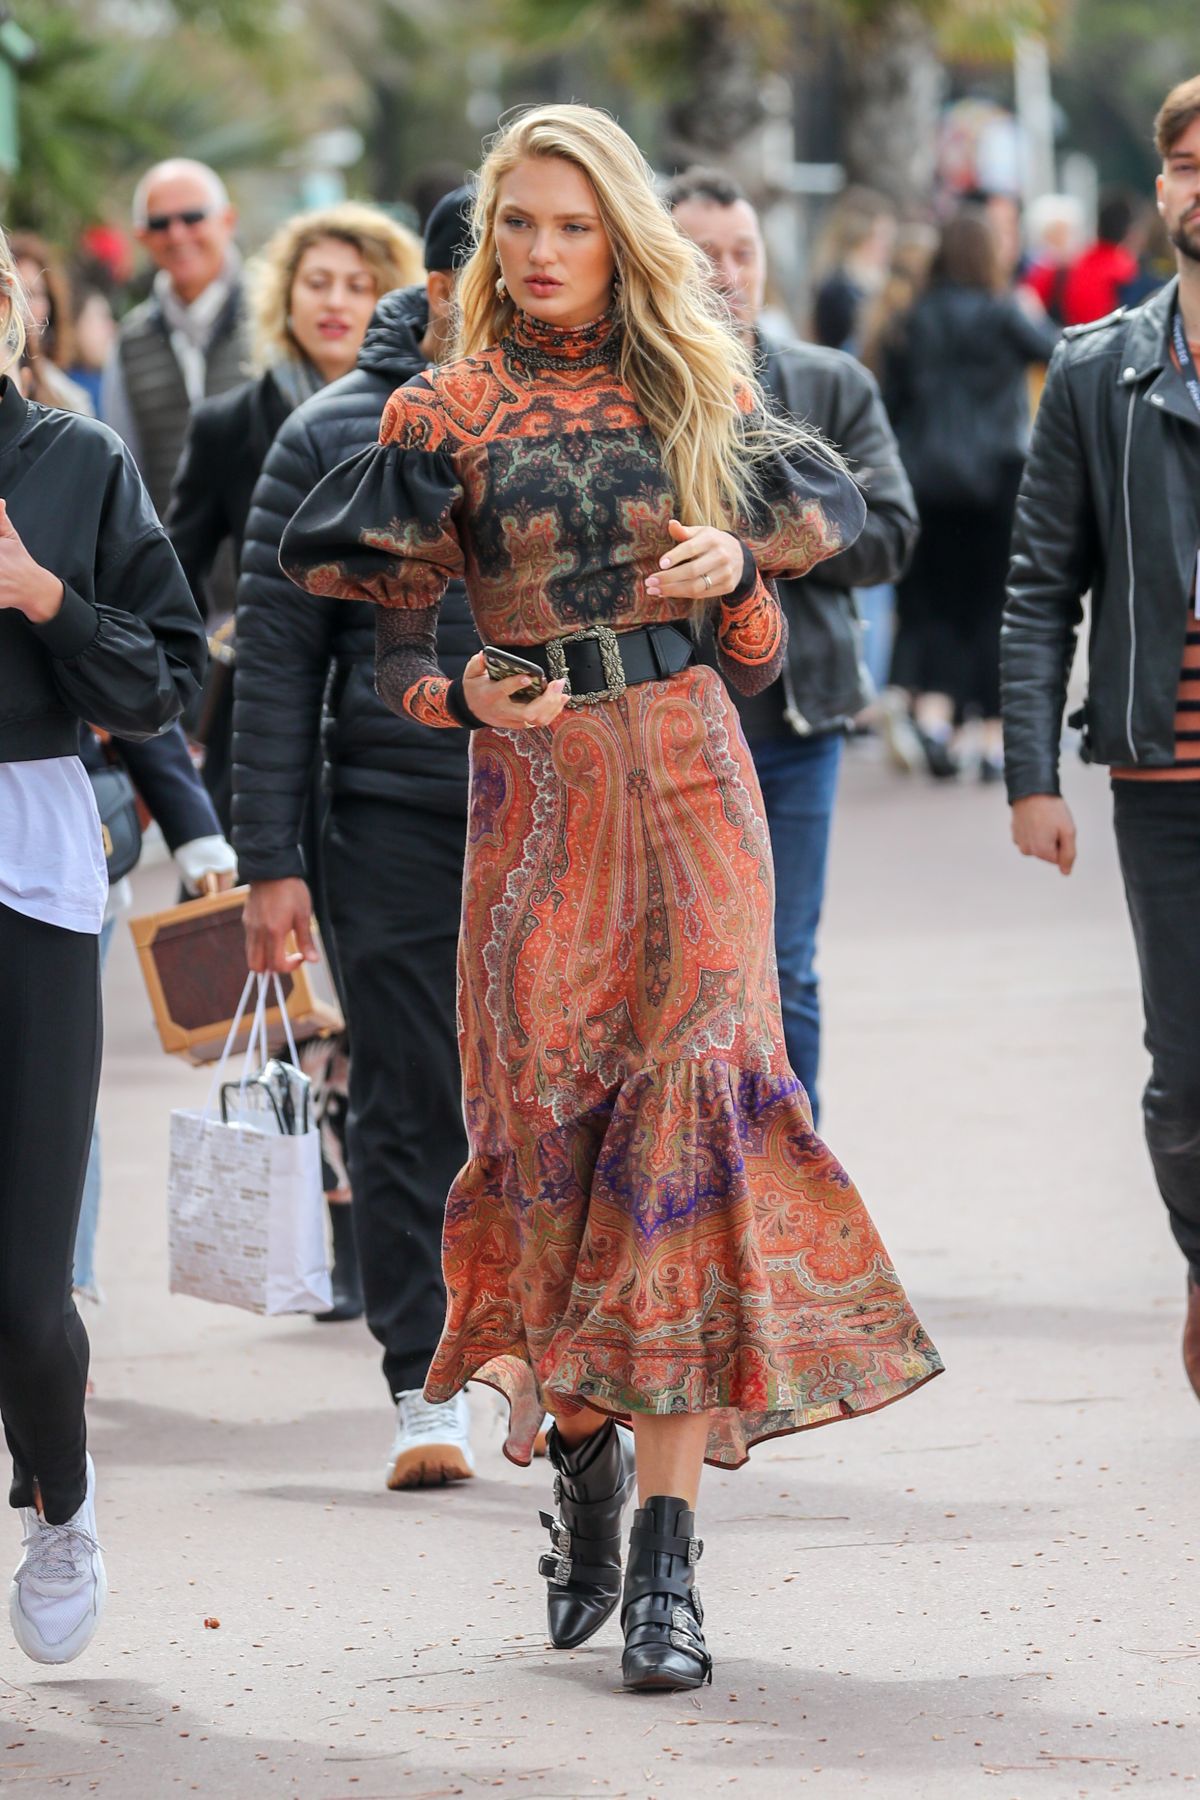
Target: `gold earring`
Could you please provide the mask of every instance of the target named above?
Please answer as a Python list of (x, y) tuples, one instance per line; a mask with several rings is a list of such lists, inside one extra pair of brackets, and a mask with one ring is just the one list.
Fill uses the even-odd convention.
[(508, 292), (503, 274), (495, 281), (495, 291), (498, 299), (502, 301), (508, 297)]

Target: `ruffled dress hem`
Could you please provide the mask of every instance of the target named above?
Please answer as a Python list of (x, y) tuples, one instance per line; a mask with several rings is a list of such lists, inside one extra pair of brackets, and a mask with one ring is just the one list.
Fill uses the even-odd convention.
[[(732, 1472), (746, 1465), (752, 1448), (771, 1440), (880, 1411), (945, 1373), (941, 1359), (933, 1352), (924, 1371), (908, 1379), (857, 1391), (855, 1397), (786, 1412), (749, 1413), (728, 1405), (694, 1410), (735, 1415), (736, 1431), (722, 1419), (715, 1420), (705, 1457), (706, 1464)], [(505, 1458), (518, 1467), (531, 1466), (534, 1441), (548, 1409), (527, 1362), (516, 1357), (492, 1360), (464, 1376), (458, 1386), (425, 1386), (425, 1398), (432, 1402), (446, 1401), (473, 1379), (499, 1393), (509, 1406), (510, 1425), (502, 1447)], [(553, 1393), (555, 1400), (578, 1406), (585, 1405), (628, 1426), (634, 1413), (655, 1415), (654, 1407), (621, 1407), (596, 1394), (567, 1396)], [(498, 1360), (510, 1361), (518, 1366), (524, 1378), (517, 1383), (495, 1369)]]
[(616, 1416), (712, 1414), (706, 1460), (718, 1467), (740, 1468), (754, 1443), (887, 1406), (941, 1372), (941, 1360), (917, 1320), (854, 1185), (812, 1127), (806, 1096), (791, 1070), (750, 1069), (713, 1056), (657, 1063), (623, 1079), (594, 1107), (512, 1150), (475, 1154), (452, 1185), (446, 1225), (447, 1323), (424, 1389), (430, 1401), (445, 1401), (473, 1379), (492, 1386), (508, 1400), (511, 1417), (504, 1454), (526, 1464), (550, 1394), (559, 1406), (589, 1406)]

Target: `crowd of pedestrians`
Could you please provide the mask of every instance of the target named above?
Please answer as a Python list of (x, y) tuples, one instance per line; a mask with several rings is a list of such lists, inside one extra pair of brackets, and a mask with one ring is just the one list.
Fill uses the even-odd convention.
[[(55, 250), (27, 232), (0, 243), (0, 1013), (24, 1074), (0, 1090), (0, 1399), (26, 1539), (10, 1602), (17, 1642), (41, 1662), (70, 1661), (95, 1631), (106, 1593), (83, 1416), (88, 1340), (71, 1292), (98, 1302), (100, 970), (128, 886), (102, 842), (92, 775), (122, 770), (161, 827), (188, 895), (244, 882), (247, 967), (283, 973), (326, 949), (348, 1029), (299, 1049), (321, 1090), (336, 1322), (364, 1316), (383, 1353), (394, 1489), (470, 1478), (469, 1380), (497, 1387), (512, 1409), (507, 1454), (553, 1461), (558, 1509), (543, 1560), (551, 1641), (578, 1646), (621, 1606), (626, 1687), (680, 1690), (712, 1678), (695, 1575), (701, 1464), (739, 1467), (757, 1440), (887, 1405), (941, 1370), (851, 1181), (819, 1138), (818, 936), (840, 766), (848, 738), (879, 730), (898, 767), (1007, 785), (1018, 848), (1070, 870), (1075, 839), (1056, 776), (1062, 707), (1083, 597), (1092, 593), (1091, 686), (1080, 723), (1088, 756), (1113, 765), (1116, 830), (1141, 967), (1153, 1070), (1144, 1105), (1154, 1169), (1189, 1271), (1186, 1365), (1200, 1395), (1200, 1059), (1178, 958), (1197, 881), (1194, 806), (1199, 769), (1200, 79), (1177, 88), (1160, 113), (1158, 215), (1180, 276), (1164, 285), (1143, 214), (1126, 195), (1106, 196), (1092, 243), (1074, 201), (1051, 195), (1024, 231), (1012, 196), (975, 194), (938, 220), (907, 220), (866, 189), (848, 190), (828, 220), (807, 338), (767, 313), (764, 237), (753, 201), (723, 170), (694, 167), (659, 185), (624, 131), (586, 106), (534, 108), (503, 130), (473, 183), (434, 194), (421, 239), (381, 208), (350, 202), (293, 217), (245, 264), (234, 207), (216, 171), (179, 158), (149, 169), (133, 194), (133, 229), (155, 271), (148, 296), (117, 320), (100, 281), (71, 285)], [(641, 1500), (627, 1548), (621, 1518), (636, 1485)], [(837, 1261), (817, 1249), (837, 1220)]]

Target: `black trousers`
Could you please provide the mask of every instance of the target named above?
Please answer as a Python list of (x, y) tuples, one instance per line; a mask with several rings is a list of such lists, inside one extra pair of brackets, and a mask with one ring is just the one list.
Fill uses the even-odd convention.
[(73, 1248), (97, 1095), (101, 1048), (99, 938), (37, 922), (0, 904), (0, 1029), (4, 1050), (0, 1089), (0, 1414), (14, 1465), (11, 1505), (32, 1507), (36, 1481), (47, 1521), (62, 1524), (81, 1506), (86, 1490), (84, 1405), (89, 1356), (88, 1340), (71, 1295)]
[(324, 837), (324, 878), (351, 1044), (348, 1145), (354, 1221), (368, 1325), (383, 1348), (383, 1369), (391, 1394), (422, 1386), (444, 1322), (445, 1294), (441, 1270), (442, 1225), (449, 1186), (467, 1158), (456, 1029), (456, 964), (466, 827), (465, 817), (428, 813), (385, 800), (340, 795), (333, 798)]
[(944, 693), (954, 700), (958, 718), (972, 710), (989, 719), (1000, 715), (1000, 625), (1004, 605), (1010, 541), (1022, 466), (1014, 462), (1000, 475), (996, 497), (989, 505), (920, 505), (921, 531), (910, 568), (897, 586), (898, 626), (892, 661), (891, 681), (920, 693)]
[(1200, 782), (1154, 783), (1113, 780), (1116, 840), (1140, 968), (1145, 1020), (1145, 1043), (1153, 1061), (1143, 1097), (1145, 1134), (1158, 1186), (1167, 1208), (1174, 1237), (1194, 1272), (1200, 1278)]

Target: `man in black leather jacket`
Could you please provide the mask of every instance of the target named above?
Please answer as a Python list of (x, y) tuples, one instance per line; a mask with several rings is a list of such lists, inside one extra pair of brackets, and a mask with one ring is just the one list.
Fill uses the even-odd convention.
[(1002, 645), (1005, 758), (1014, 840), (1022, 853), (1050, 861), (1069, 875), (1075, 859), (1075, 829), (1057, 779), (1061, 720), (1084, 594), (1091, 590), (1088, 693), (1080, 717), (1086, 758), (1112, 765), (1116, 837), (1140, 967), (1151, 1073), (1142, 1101), (1148, 1147), (1174, 1235), (1190, 1267), (1184, 1359), (1193, 1388), (1200, 1393), (1200, 843), (1200, 377), (1200, 82), (1200, 75), (1172, 90), (1157, 118), (1158, 206), (1176, 252), (1179, 277), (1146, 304), (1068, 332), (1050, 367), (1019, 500)]
[(779, 337), (761, 323), (766, 258), (757, 215), (736, 182), (716, 170), (691, 169), (669, 183), (666, 196), (678, 226), (707, 253), (736, 323), (760, 361), (764, 384), (786, 414), (816, 427), (844, 453), (865, 495), (868, 519), (855, 544), (802, 580), (777, 583), (789, 626), (788, 658), (781, 678), (752, 699), (733, 693), (760, 780), (772, 839), (776, 877), (776, 942), (785, 1037), (790, 1060), (817, 1114), (820, 1016), (815, 957), (834, 801), (844, 735), (872, 696), (861, 654), (861, 630), (851, 589), (896, 580), (908, 564), (918, 530), (915, 504), (874, 378), (848, 354)]
[[(323, 474), (375, 442), (388, 396), (440, 355), (453, 288), (452, 268), (468, 244), (462, 190), (435, 209), (426, 234), (427, 288), (399, 289), (380, 300), (354, 371), (305, 403), (286, 421), (267, 456), (247, 524), (238, 600), (234, 732), (234, 840), (242, 876), (252, 884), (245, 918), (250, 967), (285, 969), (288, 932), (310, 954), (312, 904), (301, 847), (301, 827), (324, 709), (330, 805), (322, 862), (351, 1045), (349, 1155), (354, 1219), (368, 1324), (384, 1350), (383, 1369), (397, 1412), (397, 1433), (387, 1467), (388, 1486), (404, 1488), (472, 1474), (464, 1397), (435, 1408), (420, 1393), (445, 1315), (439, 1248), (446, 1195), (466, 1156), (455, 1023), (455, 969), (466, 824), (468, 733), (435, 731), (394, 715), (374, 693), (374, 607), (308, 595), (289, 582), (278, 565), (282, 529)], [(448, 673), (458, 675), (478, 645), (462, 584), (450, 584), (439, 612), (438, 658)]]

